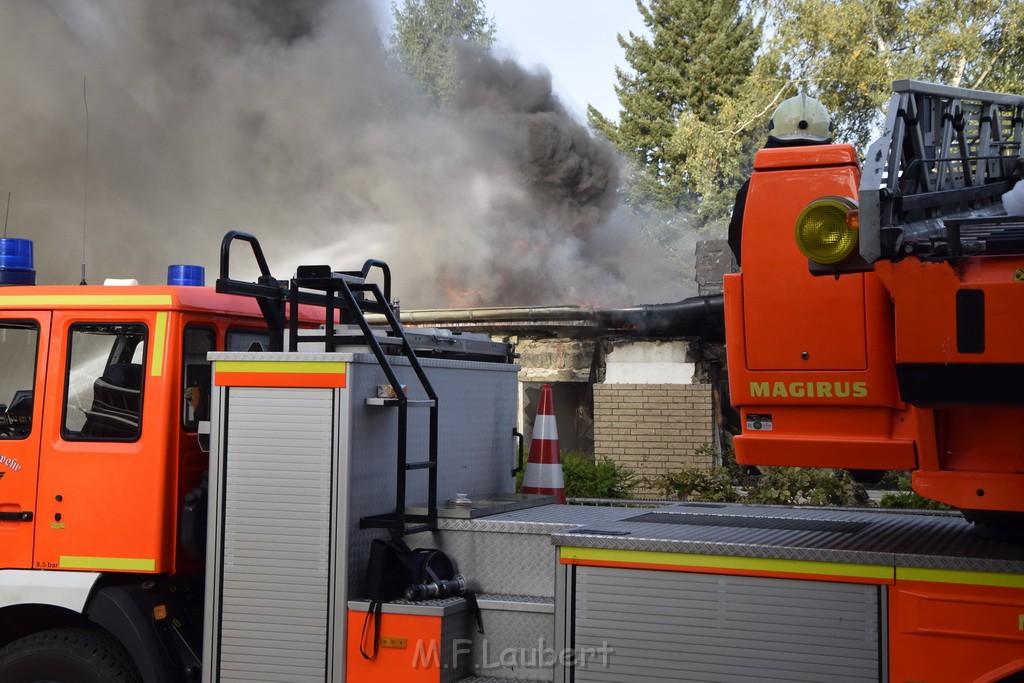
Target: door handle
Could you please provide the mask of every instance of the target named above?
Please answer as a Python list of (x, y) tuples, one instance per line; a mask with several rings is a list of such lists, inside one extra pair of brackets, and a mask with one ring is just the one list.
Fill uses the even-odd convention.
[(33, 520), (33, 513), (30, 511), (19, 511), (17, 512), (0, 512), (0, 521), (21, 521), (28, 522)]

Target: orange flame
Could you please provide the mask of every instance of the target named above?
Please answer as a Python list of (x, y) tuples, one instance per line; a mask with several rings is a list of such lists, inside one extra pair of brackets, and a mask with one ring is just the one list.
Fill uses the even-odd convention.
[(479, 306), (483, 299), (483, 294), (482, 290), (476, 290), (460, 288), (459, 284), (451, 277), (446, 277), (442, 282), (445, 293), (446, 300), (448, 308), (470, 308)]

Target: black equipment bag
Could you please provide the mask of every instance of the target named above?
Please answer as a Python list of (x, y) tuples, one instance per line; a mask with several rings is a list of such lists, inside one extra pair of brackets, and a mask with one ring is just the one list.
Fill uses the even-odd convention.
[[(400, 541), (374, 539), (370, 544), (370, 560), (367, 564), (367, 572), (362, 585), (362, 594), (371, 601), (362, 625), (362, 633), (359, 639), (359, 653), (367, 659), (375, 659), (380, 646), (381, 628), (381, 612), (385, 603), (403, 597), (409, 587), (427, 584), (441, 584), (455, 580), (459, 571), (452, 559), (439, 550), (420, 548), (413, 550)], [(474, 594), (464, 590), (463, 594), (476, 621), (479, 632), (483, 634), (483, 620)], [(374, 642), (367, 652), (367, 635), (373, 621)], [(463, 578), (459, 577), (463, 589), (465, 585)]]
[(412, 552), (404, 544), (382, 539), (375, 539), (371, 542), (370, 554), (364, 581), (363, 595), (372, 601), (389, 601), (402, 597), (405, 587), (420, 581), (418, 568), (414, 566), (411, 556)]
[[(379, 650), (382, 605), (385, 602), (401, 598), (407, 585), (418, 581), (418, 576), (408, 559), (410, 551), (404, 543), (381, 539), (374, 539), (371, 543), (367, 569), (364, 579), (364, 596), (370, 600), (361, 635), (360, 652), (365, 659), (374, 660)], [(369, 654), (366, 649), (366, 635), (372, 620), (373, 626), (373, 639)]]
[[(386, 602), (403, 598), (407, 587), (428, 583), (439, 583), (452, 580), (457, 576), (457, 569), (452, 561), (444, 552), (434, 549), (409, 549), (404, 542), (374, 538), (370, 547), (370, 555), (364, 580), (363, 593), (370, 601), (361, 636), (360, 651), (363, 657), (371, 660), (375, 658), (379, 648), (382, 605)], [(481, 633), (483, 633), (481, 619), (475, 596), (467, 593), (466, 598), (476, 618)], [(366, 638), (372, 620), (373, 624), (373, 645), (367, 653)]]

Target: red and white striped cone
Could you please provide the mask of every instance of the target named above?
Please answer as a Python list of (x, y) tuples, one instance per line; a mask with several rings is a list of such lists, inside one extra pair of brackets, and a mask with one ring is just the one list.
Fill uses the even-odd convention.
[(562, 468), (560, 460), (556, 421), (553, 408), (552, 391), (550, 385), (542, 385), (539, 406), (534, 425), (528, 461), (521, 490), (523, 493), (536, 494), (557, 495), (557, 502), (564, 504), (566, 500)]

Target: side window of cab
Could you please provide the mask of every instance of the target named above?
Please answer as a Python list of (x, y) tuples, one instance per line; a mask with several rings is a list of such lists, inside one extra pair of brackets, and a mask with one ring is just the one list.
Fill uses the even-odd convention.
[(25, 439), (32, 431), (33, 393), (37, 369), (36, 364), (40, 329), (35, 321), (11, 321), (0, 322), (0, 439)]
[(216, 331), (211, 327), (189, 325), (185, 327), (183, 347), (182, 429), (187, 432), (196, 432), (200, 421), (209, 420), (209, 406), (211, 387), (211, 364), (207, 357), (208, 352), (215, 350), (216, 338)]
[(76, 323), (70, 327), (67, 371), (61, 437), (70, 440), (105, 441), (136, 441), (141, 435), (142, 400), (144, 393), (147, 329), (143, 323)]

